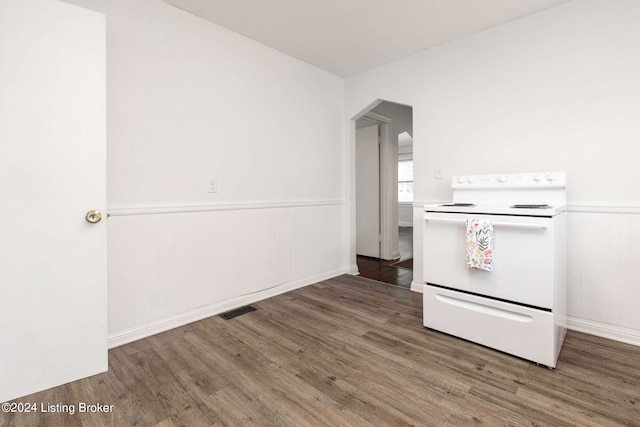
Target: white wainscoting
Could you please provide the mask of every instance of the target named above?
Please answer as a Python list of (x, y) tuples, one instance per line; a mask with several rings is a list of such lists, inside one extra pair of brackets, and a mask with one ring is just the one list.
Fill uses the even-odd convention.
[[(568, 325), (570, 329), (640, 346), (640, 206), (587, 205), (568, 205)], [(414, 203), (414, 238), (414, 253), (421, 254), (423, 217), (423, 205), (428, 203)], [(421, 292), (423, 286), (421, 255), (414, 258), (414, 278), (411, 290)]]
[(640, 346), (640, 207), (628, 206), (603, 206), (577, 205), (568, 207), (569, 216), (568, 291), (569, 328), (576, 330)]
[(413, 227), (413, 207), (412, 202), (398, 202), (398, 223), (399, 227)]
[(346, 251), (345, 204), (340, 201), (306, 203), (234, 205), (128, 209), (110, 209), (108, 222), (109, 272), (109, 343), (110, 348), (226, 311), (331, 277), (350, 272)]

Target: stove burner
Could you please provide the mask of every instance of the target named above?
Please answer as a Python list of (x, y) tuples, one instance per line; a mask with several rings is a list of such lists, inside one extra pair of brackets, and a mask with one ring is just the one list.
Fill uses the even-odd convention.
[(439, 206), (448, 207), (475, 207), (476, 205), (472, 203), (449, 203), (447, 204), (443, 204)]
[(514, 208), (535, 209), (547, 209), (551, 208), (551, 206), (547, 204), (515, 204), (509, 207)]

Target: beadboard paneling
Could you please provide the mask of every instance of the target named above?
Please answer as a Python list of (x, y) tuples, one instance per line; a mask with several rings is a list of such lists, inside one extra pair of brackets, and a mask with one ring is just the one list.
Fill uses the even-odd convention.
[(247, 209), (237, 205), (234, 209), (214, 207), (210, 210), (199, 209), (193, 212), (177, 209), (156, 209), (120, 210), (113, 212), (109, 219), (109, 341), (111, 347), (284, 292), (319, 280), (346, 272), (347, 258), (345, 252), (344, 207), (342, 203), (323, 203), (316, 205), (306, 203), (301, 205), (251, 205)]
[(398, 225), (401, 227), (413, 227), (413, 207), (411, 202), (398, 202)]
[(588, 207), (570, 207), (569, 218), (569, 250), (568, 257), (569, 269), (568, 273), (569, 291), (569, 326), (573, 329), (640, 345), (640, 311), (637, 306), (640, 299), (640, 270), (637, 265), (640, 260), (640, 215), (628, 209), (611, 208), (607, 211), (601, 208), (594, 212), (589, 212)]

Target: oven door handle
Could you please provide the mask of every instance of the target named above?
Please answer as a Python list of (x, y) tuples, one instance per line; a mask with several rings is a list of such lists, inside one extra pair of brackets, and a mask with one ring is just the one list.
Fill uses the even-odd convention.
[[(492, 222), (493, 226), (506, 227), (518, 228), (531, 229), (547, 229), (548, 227), (547, 222), (539, 223), (528, 223), (496, 222)], [(425, 217), (425, 221), (428, 222), (456, 223), (466, 224), (466, 220), (460, 219), (433, 218)]]

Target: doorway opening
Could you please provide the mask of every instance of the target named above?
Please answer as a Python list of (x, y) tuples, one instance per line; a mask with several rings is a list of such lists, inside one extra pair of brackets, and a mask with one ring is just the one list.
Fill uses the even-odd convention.
[(377, 100), (354, 118), (356, 133), (355, 173), (356, 177), (355, 194), (356, 209), (355, 216), (355, 243), (356, 261), (360, 275), (384, 282), (409, 288), (413, 278), (412, 266), (413, 248), (413, 116), (412, 107), (384, 100)]

